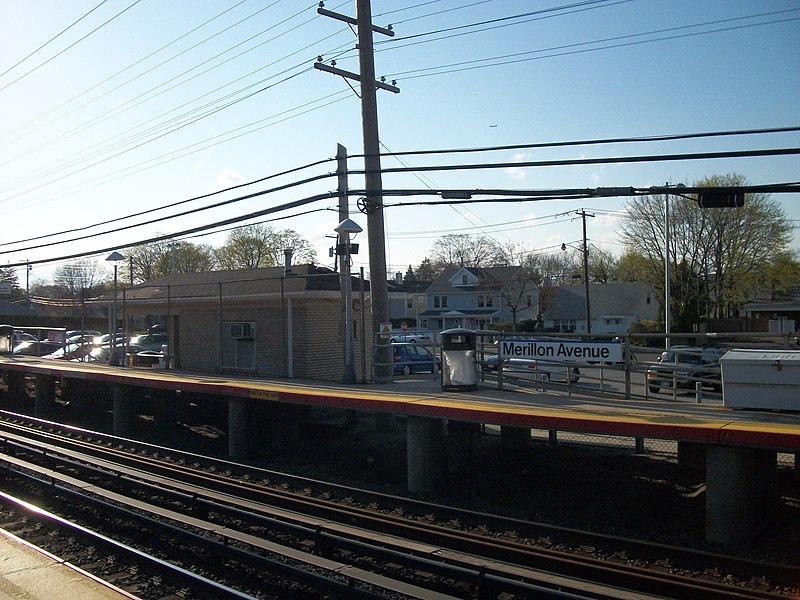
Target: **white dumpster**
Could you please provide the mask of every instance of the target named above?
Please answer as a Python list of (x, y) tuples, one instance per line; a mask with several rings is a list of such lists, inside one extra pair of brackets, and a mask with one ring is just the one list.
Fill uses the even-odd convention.
[(732, 349), (720, 358), (723, 394), (723, 404), (729, 407), (740, 408), (791, 410), (800, 410), (800, 350), (774, 350)]

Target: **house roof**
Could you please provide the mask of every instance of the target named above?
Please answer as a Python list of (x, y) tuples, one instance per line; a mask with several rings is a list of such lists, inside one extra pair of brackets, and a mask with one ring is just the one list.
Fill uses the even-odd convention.
[(420, 314), (420, 316), (431, 317), (455, 317), (453, 316), (478, 317), (495, 316), (499, 314), (499, 310), (494, 308), (470, 308), (462, 309), (441, 308), (437, 309), (429, 309)]
[[(646, 299), (648, 294), (652, 295), (652, 289), (646, 284), (632, 282), (630, 283), (590, 284), (589, 289), (591, 314), (593, 318), (597, 316), (618, 316), (636, 314), (642, 301)], [(556, 294), (549, 310), (544, 311), (543, 318), (548, 320), (559, 319), (568, 319), (581, 320), (585, 319), (585, 285), (568, 285), (556, 288)]]
[[(427, 289), (427, 293), (440, 293), (453, 292), (454, 289), (464, 289), (475, 290), (476, 286), (454, 286), (450, 281), (454, 275), (463, 270), (468, 272), (475, 276), (481, 282), (490, 282), (498, 284), (495, 289), (501, 288), (506, 283), (511, 282), (521, 267), (518, 266), (507, 266), (503, 267), (496, 267), (476, 268), (468, 267), (446, 268), (440, 274), (430, 285)], [(489, 289), (487, 286), (483, 285), (484, 289)]]
[[(154, 300), (163, 301), (168, 297), (174, 301), (210, 298), (215, 298), (221, 294), (227, 297), (242, 297), (306, 293), (314, 291), (340, 291), (340, 274), (324, 267), (308, 265), (294, 265), (290, 274), (286, 274), (283, 267), (274, 267), (240, 270), (227, 270), (171, 274), (160, 277), (146, 283), (126, 288), (124, 294), (125, 299), (132, 302)], [(106, 294), (98, 300), (110, 303), (113, 299), (113, 294)], [(358, 289), (359, 280), (354, 278), (353, 289)], [(365, 282), (365, 288), (369, 290), (369, 282)]]
[(7, 316), (39, 316), (42, 312), (33, 307), (29, 307), (24, 304), (19, 304), (0, 299), (0, 315)]

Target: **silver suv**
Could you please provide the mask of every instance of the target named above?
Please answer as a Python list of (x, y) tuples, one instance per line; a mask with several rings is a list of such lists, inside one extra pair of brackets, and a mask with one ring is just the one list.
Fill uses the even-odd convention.
[(721, 373), (719, 359), (728, 350), (714, 347), (673, 346), (670, 350), (663, 352), (655, 365), (647, 370), (647, 385), (650, 393), (657, 393), (662, 388), (682, 387), (693, 389), (698, 382), (703, 386), (711, 387), (714, 391), (721, 392)]

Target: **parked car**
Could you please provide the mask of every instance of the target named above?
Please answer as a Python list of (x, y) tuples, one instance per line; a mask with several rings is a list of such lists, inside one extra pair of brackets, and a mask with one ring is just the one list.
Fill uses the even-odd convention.
[[(105, 334), (101, 335), (98, 335), (93, 338), (93, 343), (98, 346), (103, 345), (109, 345), (110, 341), (112, 337), (111, 334)], [(118, 332), (115, 336), (116, 341), (115, 346), (123, 346), (125, 343), (125, 334)]]
[(38, 341), (38, 338), (32, 334), (19, 330), (14, 330), (13, 332), (14, 344), (15, 346), (20, 343), (25, 341), (29, 341), (33, 342)]
[[(503, 372), (512, 372), (516, 374), (524, 373), (533, 376), (538, 380), (562, 382), (578, 383), (581, 373), (579, 367), (564, 362), (544, 361), (533, 359), (517, 359), (505, 358), (503, 362)], [(498, 355), (494, 354), (485, 357), (481, 363), (481, 367), (484, 372), (497, 372), (499, 367), (499, 360)]]
[(657, 393), (662, 388), (673, 388), (673, 381), (676, 387), (694, 388), (697, 382), (704, 386), (711, 387), (714, 391), (721, 392), (721, 371), (719, 361), (720, 357), (725, 353), (726, 349), (711, 347), (674, 346), (669, 350), (662, 353), (656, 364), (647, 370), (647, 385), (650, 393)]
[(102, 332), (95, 330), (67, 330), (65, 333), (65, 340), (80, 335), (84, 336), (89, 337), (99, 336)]
[(394, 374), (408, 375), (412, 373), (425, 372), (435, 373), (439, 367), (439, 357), (435, 355), (432, 351), (422, 344), (409, 342), (391, 344), (393, 359), (393, 370)]
[(161, 333), (149, 333), (132, 337), (128, 344), (128, 352), (131, 354), (136, 354), (142, 351), (160, 352), (163, 345), (168, 345), (168, 335)]
[(91, 361), (87, 358), (96, 347), (93, 343), (73, 343), (59, 348), (48, 354), (42, 356), (42, 358), (49, 359), (68, 360), (75, 361), (87, 362)]
[(414, 332), (404, 332), (402, 333), (396, 333), (391, 335), (390, 342), (395, 343), (405, 342), (412, 343), (419, 343), (428, 344), (432, 341), (430, 335), (424, 333)]
[(56, 342), (33, 340), (20, 341), (13, 349), (11, 353), (26, 356), (41, 356), (49, 354), (57, 350), (62, 347), (61, 343)]

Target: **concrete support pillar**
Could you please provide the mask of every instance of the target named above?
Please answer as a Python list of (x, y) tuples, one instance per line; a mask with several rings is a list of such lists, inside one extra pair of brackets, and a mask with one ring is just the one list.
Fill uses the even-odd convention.
[(359, 418), (359, 412), (355, 409), (346, 409), (345, 412), (346, 421), (348, 428), (352, 428), (357, 427), (360, 421)]
[(239, 397), (228, 397), (228, 453), (231, 458), (246, 458), (250, 456), (251, 450), (251, 446), (249, 433), (250, 399)]
[(180, 414), (176, 390), (150, 390), (148, 394), (152, 398), (155, 427), (162, 433), (167, 433), (176, 429), (178, 425), (179, 413)]
[(692, 471), (705, 471), (706, 467), (706, 456), (708, 445), (703, 443), (683, 441), (679, 441), (677, 447), (678, 466), (682, 469)]
[(474, 473), (477, 467), (481, 440), (481, 424), (452, 420), (448, 422), (447, 431), (448, 476), (452, 478), (467, 477)]
[(442, 488), (445, 482), (447, 467), (447, 453), (445, 441), (445, 428), (442, 419), (414, 416), (408, 415), (407, 420), (407, 483), (409, 492), (419, 494), (431, 494)]
[(396, 429), (395, 414), (378, 412), (375, 415), (376, 430), (385, 433), (393, 433)]
[(38, 417), (45, 418), (54, 416), (56, 409), (55, 397), (56, 395), (56, 378), (49, 375), (37, 374), (34, 376), (35, 386), (34, 411), (34, 415)]
[(706, 499), (706, 541), (740, 547), (749, 545), (756, 539), (772, 511), (777, 500), (777, 471), (775, 451), (741, 447), (709, 445), (707, 450)]
[(13, 407), (22, 407), (27, 403), (28, 397), (26, 387), (26, 379), (24, 373), (15, 371), (10, 371), (6, 373), (6, 377), (8, 390), (8, 398), (9, 404)]
[(119, 384), (114, 384), (112, 388), (113, 400), (113, 434), (119, 436), (128, 436), (131, 434), (137, 419), (137, 408), (138, 404), (136, 396), (136, 388), (127, 385)]
[(530, 444), (531, 434), (531, 428), (506, 425), (502, 425), (500, 429), (501, 433), (501, 446), (507, 449), (517, 449), (526, 447)]
[(280, 403), (274, 403), (271, 408), (271, 449), (275, 451), (282, 451), (296, 447), (300, 442), (300, 424), (303, 419), (303, 415), (307, 414), (303, 407), (290, 404)]

